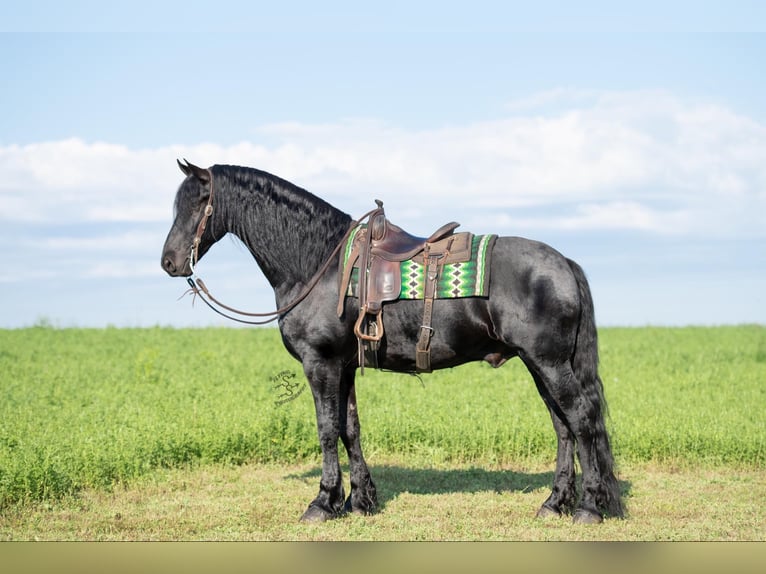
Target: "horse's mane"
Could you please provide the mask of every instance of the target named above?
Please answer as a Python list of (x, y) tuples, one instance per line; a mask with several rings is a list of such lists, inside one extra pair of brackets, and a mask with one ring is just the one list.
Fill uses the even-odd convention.
[(222, 224), (240, 238), (259, 260), (262, 266), (280, 266), (299, 277), (309, 277), (318, 269), (346, 232), (351, 222), (351, 217), (308, 191), (288, 181), (267, 172), (253, 168), (228, 165), (216, 165), (211, 168), (214, 178), (216, 189), (215, 203), (220, 204)]

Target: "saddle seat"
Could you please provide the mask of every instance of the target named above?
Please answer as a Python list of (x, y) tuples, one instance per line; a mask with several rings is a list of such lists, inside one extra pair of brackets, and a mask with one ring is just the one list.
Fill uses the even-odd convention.
[(425, 249), (426, 244), (434, 244), (451, 235), (460, 224), (456, 222), (451, 222), (443, 225), (427, 238), (414, 236), (387, 220), (384, 224), (385, 228), (381, 239), (376, 240), (373, 233), (370, 250), (371, 254), (389, 261), (401, 262), (409, 260)]

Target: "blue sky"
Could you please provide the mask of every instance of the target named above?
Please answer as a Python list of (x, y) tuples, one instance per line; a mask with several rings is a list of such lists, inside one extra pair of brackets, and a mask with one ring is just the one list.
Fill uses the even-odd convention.
[[(367, 211), (375, 197), (384, 200), (390, 219), (420, 235), (449, 220), (461, 221), (463, 229), (529, 237), (547, 242), (582, 264), (591, 281), (600, 325), (673, 325), (766, 322), (766, 58), (765, 9), (757, 2), (643, 4), (630, 9), (610, 3), (510, 2), (386, 2), (384, 9), (339, 3), (221, 3), (110, 4), (108, 14), (99, 2), (31, 3), (2, 9), (0, 53), (3, 77), (0, 93), (0, 239), (6, 247), (0, 283), (0, 327), (20, 327), (44, 321), (61, 326), (225, 325), (205, 307), (177, 299), (186, 283), (166, 277), (159, 266), (160, 250), (171, 221), (173, 196), (182, 178), (174, 159), (182, 156), (197, 164), (234, 163), (265, 169), (307, 188), (352, 215)], [(224, 300), (258, 311), (273, 309), (273, 295), (254, 263), (237, 242), (224, 238), (200, 263), (199, 272)]]

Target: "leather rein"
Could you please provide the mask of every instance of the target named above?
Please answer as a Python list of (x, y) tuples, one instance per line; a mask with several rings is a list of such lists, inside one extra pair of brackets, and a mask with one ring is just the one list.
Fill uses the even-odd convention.
[[(298, 296), (291, 303), (273, 311), (262, 313), (245, 312), (226, 305), (215, 298), (210, 292), (201, 278), (196, 277), (195, 266), (198, 262), (199, 246), (209, 219), (213, 212), (213, 199), (214, 195), (213, 174), (208, 168), (210, 193), (202, 218), (197, 226), (197, 230), (190, 249), (189, 259), (192, 275), (186, 278), (190, 288), (184, 295), (190, 293), (198, 297), (211, 309), (225, 318), (242, 323), (254, 325), (264, 325), (276, 320), (282, 315), (294, 308), (306, 298), (324, 275), (332, 263), (334, 258), (346, 243), (354, 229), (367, 218), (380, 209), (380, 207), (371, 210), (356, 220), (352, 222), (341, 240), (320, 268), (312, 277)], [(256, 321), (234, 317), (230, 313), (246, 317), (265, 317), (266, 319)], [(229, 313), (225, 312), (220, 309), (225, 309)]]

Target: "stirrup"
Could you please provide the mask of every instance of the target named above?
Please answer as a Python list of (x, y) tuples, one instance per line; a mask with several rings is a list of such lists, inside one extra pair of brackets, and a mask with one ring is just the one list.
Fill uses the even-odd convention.
[(384, 331), (382, 319), (382, 309), (378, 311), (375, 317), (375, 335), (369, 335), (363, 332), (362, 331), (362, 324), (367, 315), (368, 315), (366, 306), (360, 310), (360, 313), (354, 327), (354, 332), (357, 337), (362, 340), (378, 342), (382, 339)]

